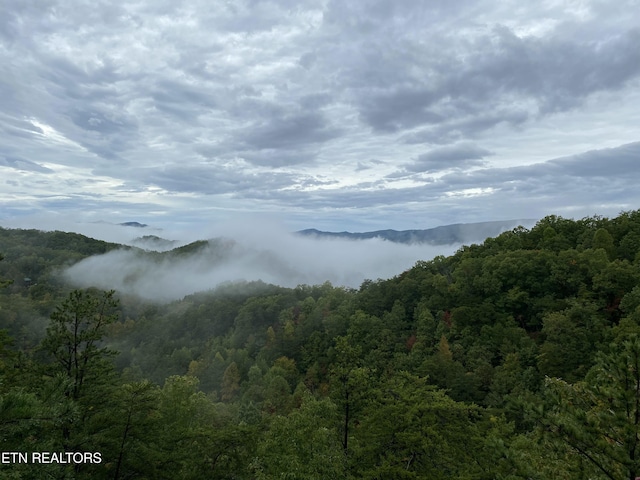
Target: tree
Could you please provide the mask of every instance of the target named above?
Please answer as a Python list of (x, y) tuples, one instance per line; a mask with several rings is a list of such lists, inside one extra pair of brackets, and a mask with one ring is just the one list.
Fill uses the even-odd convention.
[[(5, 280), (1, 278), (0, 279), (0, 288), (3, 288), (13, 283), (13, 281), (11, 280)], [(4, 255), (0, 254), (0, 261), (2, 261), (4, 257), (2, 256)]]
[(546, 386), (547, 408), (539, 419), (545, 433), (572, 453), (587, 460), (592, 465), (594, 478), (607, 478), (611, 480), (623, 478), (634, 480), (640, 473), (640, 337), (631, 334), (626, 340), (613, 346), (608, 354), (600, 354), (584, 382), (570, 384), (559, 379), (547, 379)]
[(262, 435), (257, 448), (257, 454), (251, 466), (257, 480), (282, 478), (306, 480), (311, 479), (323, 480), (344, 478), (345, 459), (335, 421), (336, 413), (336, 405), (328, 399), (317, 400), (306, 390), (302, 395), (300, 408), (292, 411), (287, 416), (275, 415), (270, 419), (268, 432)]
[(144, 381), (124, 384), (117, 391), (119, 403), (116, 417), (111, 420), (112, 427), (115, 431), (114, 440), (114, 472), (113, 479), (126, 478), (134, 472), (141, 474), (149, 473), (150, 460), (155, 452), (150, 448), (152, 435), (158, 431), (158, 425), (159, 389), (149, 381)]
[[(104, 412), (111, 408), (113, 388), (113, 364), (107, 360), (114, 352), (102, 345), (106, 327), (115, 321), (118, 315), (114, 312), (118, 304), (114, 297), (114, 292), (100, 292), (96, 290), (74, 290), (69, 296), (51, 315), (51, 321), (40, 347), (54, 358), (53, 364), (44, 366), (50, 376), (44, 386), (54, 393), (43, 395), (46, 403), (53, 411), (60, 410), (58, 428), (61, 437), (54, 440), (66, 452), (89, 448), (99, 452), (110, 439), (103, 437), (104, 425)], [(67, 470), (73, 468), (75, 476), (86, 470), (89, 475), (90, 465), (79, 464), (72, 467), (60, 466)]]
[(113, 313), (118, 304), (114, 297), (114, 291), (105, 292), (101, 294), (91, 290), (86, 291), (74, 290), (69, 296), (51, 315), (51, 321), (42, 344), (42, 349), (52, 355), (55, 359), (56, 366), (62, 371), (69, 381), (69, 386), (66, 395), (77, 401), (83, 393), (86, 382), (88, 378), (99, 374), (98, 366), (104, 363), (105, 358), (111, 356), (114, 352), (105, 347), (101, 346), (106, 327), (117, 319), (117, 314)]
[(382, 381), (378, 387), (369, 391), (369, 399), (361, 414), (359, 424), (353, 435), (353, 460), (354, 476), (358, 478), (377, 479), (388, 478), (405, 479), (494, 478), (492, 474), (493, 464), (492, 454), (485, 447), (485, 438), (492, 427), (490, 422), (483, 422), (483, 411), (475, 405), (455, 402), (443, 392), (427, 384), (426, 379), (401, 371)]
[(222, 381), (221, 392), (221, 399), (224, 401), (230, 401), (235, 398), (240, 389), (240, 384), (241, 376), (236, 362), (232, 362), (225, 370)]
[(540, 354), (538, 360), (538, 366), (541, 373), (553, 377), (560, 377), (571, 382), (583, 377), (591, 364), (591, 347), (588, 342), (587, 329), (576, 324), (563, 312), (554, 312), (545, 316), (542, 332), (547, 338), (540, 348)]
[(349, 442), (352, 424), (358, 416), (366, 391), (370, 387), (372, 373), (371, 369), (361, 365), (362, 349), (358, 346), (352, 346), (349, 342), (347, 337), (337, 337), (335, 349), (337, 358), (331, 370), (332, 383), (331, 390), (332, 396), (340, 411), (342, 444), (345, 455), (349, 455)]
[(615, 249), (614, 240), (610, 233), (604, 228), (599, 228), (594, 234), (592, 244), (594, 249), (600, 248), (604, 249), (610, 261), (615, 258)]
[(202, 392), (198, 390), (198, 379), (193, 377), (179, 376), (168, 377), (160, 393), (157, 445), (162, 455), (156, 459), (156, 471), (163, 473), (149, 475), (149, 478), (212, 479), (242, 478), (243, 473), (252, 457), (256, 433), (253, 427), (236, 423), (231, 415), (227, 414), (223, 404), (215, 404)]

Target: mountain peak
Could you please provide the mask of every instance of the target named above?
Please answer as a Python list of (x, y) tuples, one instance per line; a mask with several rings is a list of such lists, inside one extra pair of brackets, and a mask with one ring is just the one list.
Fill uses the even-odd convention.
[(141, 228), (143, 228), (148, 226), (147, 224), (143, 224), (136, 221), (131, 221), (127, 222), (120, 223), (117, 225), (123, 226)]

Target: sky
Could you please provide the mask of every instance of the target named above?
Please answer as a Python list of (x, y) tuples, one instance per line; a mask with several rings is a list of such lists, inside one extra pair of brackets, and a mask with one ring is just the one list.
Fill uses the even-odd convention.
[(284, 0), (144, 0), (121, 2), (94, 0), (0, 0), (0, 226), (38, 227), (76, 223), (137, 221), (154, 227), (186, 229), (232, 222), (274, 221), (291, 230), (316, 228), (327, 231), (431, 228), (439, 225), (560, 215), (571, 219), (594, 215), (612, 216), (640, 205), (640, 1), (575, 0), (526, 2), (511, 0), (330, 0), (326, 1)]

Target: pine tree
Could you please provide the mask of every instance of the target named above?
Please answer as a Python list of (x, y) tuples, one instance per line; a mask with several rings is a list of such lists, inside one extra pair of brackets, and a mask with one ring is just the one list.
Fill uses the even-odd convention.
[(54, 356), (56, 370), (63, 372), (69, 382), (69, 386), (66, 395), (77, 401), (82, 396), (87, 380), (100, 374), (98, 366), (104, 363), (105, 359), (115, 353), (101, 345), (106, 327), (117, 319), (117, 314), (113, 313), (118, 304), (114, 297), (114, 291), (105, 292), (99, 295), (94, 291), (74, 290), (69, 296), (51, 315), (51, 321), (42, 344), (42, 349)]
[(574, 455), (587, 460), (594, 468), (593, 474), (610, 479), (626, 478), (633, 480), (640, 474), (640, 338), (632, 334), (627, 340), (613, 346), (610, 353), (599, 355), (595, 366), (591, 369), (584, 382), (570, 384), (558, 379), (548, 379), (546, 391), (548, 407), (541, 419), (541, 424), (547, 435)]

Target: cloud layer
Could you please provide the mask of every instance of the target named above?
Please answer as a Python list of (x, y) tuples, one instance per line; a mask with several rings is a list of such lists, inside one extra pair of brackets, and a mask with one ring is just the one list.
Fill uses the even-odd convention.
[(525, 4), (508, 1), (417, 2), (396, 0), (303, 2), (286, 0), (191, 1), (186, 4), (161, 0), (130, 2), (48, 0), (41, 2), (9, 2), (0, 16), (0, 185), (0, 222), (7, 225), (24, 217), (69, 215), (87, 220), (138, 221), (157, 225), (214, 222), (251, 212), (280, 217), (294, 229), (309, 227), (356, 230), (423, 228), (448, 223), (543, 216), (552, 213), (574, 216), (609, 214), (640, 206), (636, 174), (640, 143), (634, 125), (640, 124), (640, 30), (634, 0), (611, 4), (597, 0)]

